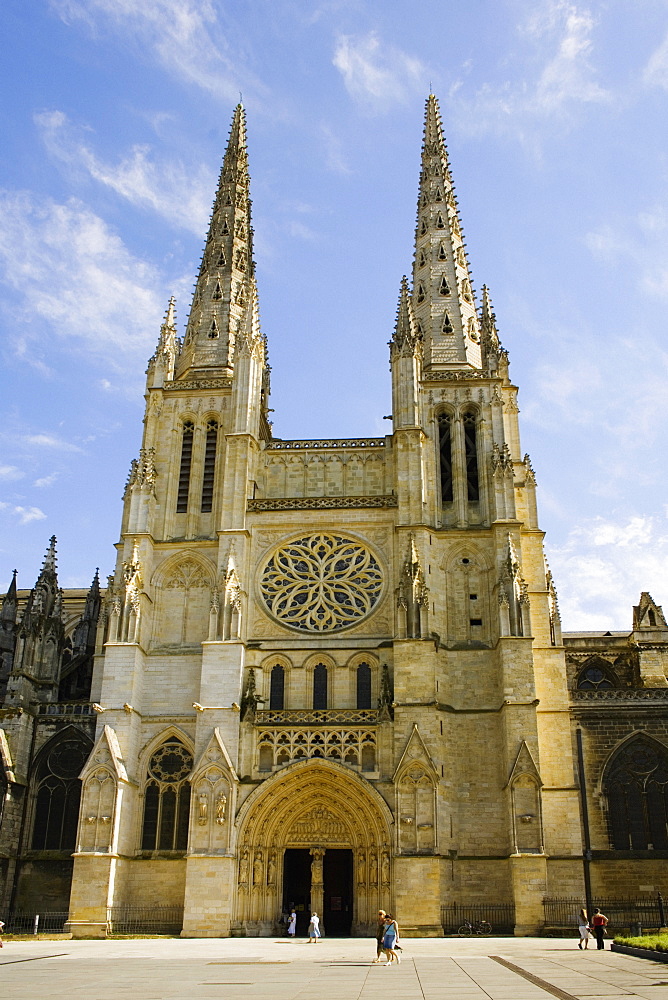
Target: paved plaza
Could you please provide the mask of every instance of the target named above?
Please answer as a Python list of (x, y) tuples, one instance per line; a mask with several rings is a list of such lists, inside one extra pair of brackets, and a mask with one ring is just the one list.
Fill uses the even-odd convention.
[(0, 955), (0, 996), (9, 1000), (43, 1000), (50, 997), (93, 1000), (195, 1000), (199, 998), (263, 998), (267, 1000), (439, 1000), (570, 1000), (611, 1000), (624, 997), (648, 1000), (668, 1000), (668, 965), (593, 949), (580, 953), (574, 936), (571, 940), (494, 938), (482, 939), (404, 940), (404, 959), (399, 967), (374, 966), (375, 941), (358, 939), (325, 939), (315, 945), (276, 939), (162, 939), (152, 940), (7, 942)]

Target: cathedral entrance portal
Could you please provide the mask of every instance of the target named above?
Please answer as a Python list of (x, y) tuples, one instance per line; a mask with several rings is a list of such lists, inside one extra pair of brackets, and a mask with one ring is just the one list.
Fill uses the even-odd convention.
[(373, 931), (378, 906), (388, 907), (392, 896), (391, 873), (392, 867), (391, 812), (382, 798), (360, 774), (330, 760), (312, 759), (285, 766), (264, 782), (242, 805), (238, 819), (238, 882), (235, 920), (242, 934), (274, 934), (283, 908), (294, 904), (298, 915), (297, 934), (306, 934), (310, 908), (315, 909), (322, 919), (324, 933), (329, 936), (365, 935)]
[(310, 916), (311, 896), (311, 870), (312, 858), (309, 850), (302, 848), (292, 848), (285, 851), (284, 857), (283, 880), (283, 913), (289, 913), (293, 906), (297, 916), (296, 937), (306, 936)]

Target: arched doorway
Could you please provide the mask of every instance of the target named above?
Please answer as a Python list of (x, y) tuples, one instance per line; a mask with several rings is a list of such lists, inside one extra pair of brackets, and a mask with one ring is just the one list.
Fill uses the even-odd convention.
[(309, 909), (315, 909), (321, 916), (325, 935), (368, 934), (374, 924), (378, 906), (390, 909), (392, 815), (386, 803), (363, 777), (336, 762), (312, 759), (289, 765), (277, 772), (250, 796), (239, 811), (237, 920), (250, 933), (272, 933), (285, 905), (297, 904), (299, 930), (304, 932)]

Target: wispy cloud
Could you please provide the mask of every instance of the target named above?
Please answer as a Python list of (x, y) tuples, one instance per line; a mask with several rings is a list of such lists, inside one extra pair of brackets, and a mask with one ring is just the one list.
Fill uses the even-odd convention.
[(381, 40), (375, 31), (362, 36), (342, 35), (338, 38), (332, 63), (342, 75), (345, 86), (351, 97), (373, 111), (389, 110), (394, 104), (406, 102), (415, 91), (424, 91), (426, 70), (420, 60)]
[(104, 28), (110, 28), (135, 47), (150, 55), (168, 73), (199, 88), (228, 103), (237, 101), (240, 88), (246, 92), (257, 88), (257, 83), (243, 67), (241, 48), (226, 38), (225, 26), (220, 24), (223, 13), (220, 5), (208, 0), (131, 0), (51, 0), (51, 6), (65, 23), (80, 22), (86, 24), (93, 34), (100, 34)]
[(59, 451), (74, 452), (79, 452), (83, 450), (76, 445), (48, 433), (27, 434), (23, 438), (24, 443), (30, 446), (35, 446)]
[(565, 544), (559, 548), (548, 547), (550, 563), (559, 588), (562, 618), (566, 630), (591, 629), (631, 629), (633, 607), (642, 591), (648, 591), (660, 600), (661, 593), (665, 591), (665, 569), (668, 558), (668, 516), (658, 514), (632, 517), (618, 520), (600, 517), (593, 518), (576, 525), (569, 534)]
[(52, 485), (57, 481), (58, 477), (58, 473), (52, 473), (52, 474), (39, 478), (34, 481), (33, 486), (37, 488), (44, 488), (48, 487)]
[(459, 110), (462, 127), (475, 130), (494, 130), (514, 133), (524, 141), (530, 142), (532, 134), (540, 123), (546, 121), (569, 125), (584, 105), (606, 103), (613, 97), (596, 79), (596, 70), (592, 62), (593, 48), (592, 37), (596, 22), (590, 10), (567, 0), (545, 0), (538, 5), (532, 4), (529, 14), (517, 29), (518, 43), (529, 46), (528, 62), (538, 67), (533, 75), (485, 83), (470, 100), (466, 96), (460, 80), (455, 82), (450, 91), (455, 107)]
[(12, 327), (16, 330), (13, 347), (17, 355), (40, 356), (47, 329), (121, 370), (129, 357), (145, 357), (164, 310), (158, 274), (152, 266), (131, 254), (117, 234), (78, 199), (71, 199), (64, 204), (43, 197), (38, 199), (28, 192), (0, 192), (0, 281), (16, 292)]
[(620, 216), (589, 232), (585, 238), (587, 246), (596, 259), (605, 264), (616, 264), (623, 262), (632, 267), (638, 289), (641, 293), (668, 300), (668, 213), (662, 203), (638, 213), (634, 216)]
[(10, 465), (0, 465), (0, 480), (7, 481), (14, 481), (23, 478), (24, 472), (16, 466)]
[(199, 236), (206, 230), (212, 192), (215, 186), (214, 173), (201, 165), (196, 168), (188, 167), (171, 157), (167, 163), (157, 163), (149, 146), (136, 145), (114, 165), (106, 163), (99, 158), (84, 139), (84, 131), (75, 127), (63, 112), (55, 110), (35, 114), (35, 121), (40, 129), (47, 149), (52, 156), (75, 171), (83, 170), (95, 180), (111, 189), (134, 205), (153, 210), (173, 224), (183, 227)]
[(653, 53), (648, 61), (643, 74), (643, 82), (649, 86), (657, 86), (668, 89), (668, 33), (663, 41)]
[(17, 517), (20, 525), (24, 525), (33, 521), (45, 519), (47, 515), (40, 509), (34, 506), (26, 507), (18, 505), (14, 505), (4, 502), (0, 502), (0, 512)]

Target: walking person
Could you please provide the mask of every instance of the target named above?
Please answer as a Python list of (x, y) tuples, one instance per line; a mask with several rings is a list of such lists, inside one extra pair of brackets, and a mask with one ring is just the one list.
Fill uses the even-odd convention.
[(383, 939), (385, 935), (385, 922), (386, 912), (380, 908), (377, 917), (376, 935), (377, 949), (376, 959), (374, 959), (372, 964), (376, 964), (380, 962), (380, 958), (383, 951)]
[(387, 957), (387, 961), (386, 965), (395, 964), (400, 964), (401, 960), (396, 950), (399, 933), (397, 921), (388, 913), (385, 917), (385, 931), (383, 941), (383, 949)]
[(288, 918), (287, 931), (288, 936), (294, 940), (296, 932), (296, 924), (297, 920), (296, 911), (292, 909)]
[(592, 921), (593, 930), (597, 943), (597, 950), (604, 950), (604, 936), (606, 932), (605, 929), (608, 923), (608, 919), (597, 906), (594, 910), (594, 915)]
[(584, 945), (584, 950), (587, 950), (589, 937), (590, 929), (587, 913), (585, 909), (581, 908), (578, 917), (578, 927), (579, 933), (578, 948), (582, 950)]
[(316, 912), (313, 912), (311, 916), (308, 931), (309, 939), (308, 943), (316, 943), (321, 936), (319, 925), (319, 918)]

